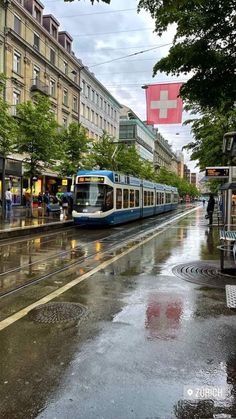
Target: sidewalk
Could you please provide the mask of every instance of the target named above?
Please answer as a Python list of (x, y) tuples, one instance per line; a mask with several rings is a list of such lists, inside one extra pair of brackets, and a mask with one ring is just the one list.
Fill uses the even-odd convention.
[(27, 213), (27, 209), (20, 207), (13, 207), (10, 213), (7, 213), (4, 221), (0, 216), (0, 239), (7, 239), (13, 237), (22, 236), (31, 234), (35, 234), (36, 231), (39, 232), (65, 227), (67, 227), (73, 224), (73, 221), (71, 215), (68, 215), (67, 219), (60, 220), (60, 214), (50, 214), (50, 217), (44, 216), (39, 216), (37, 208), (33, 208), (33, 217), (29, 217)]

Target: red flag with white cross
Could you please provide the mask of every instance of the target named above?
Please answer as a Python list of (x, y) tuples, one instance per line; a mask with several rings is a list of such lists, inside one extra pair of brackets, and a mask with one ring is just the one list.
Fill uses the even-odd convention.
[(155, 84), (146, 86), (146, 95), (147, 117), (147, 124), (177, 124), (182, 122), (182, 118), (183, 102), (179, 95), (180, 88), (183, 83), (167, 83), (165, 84)]

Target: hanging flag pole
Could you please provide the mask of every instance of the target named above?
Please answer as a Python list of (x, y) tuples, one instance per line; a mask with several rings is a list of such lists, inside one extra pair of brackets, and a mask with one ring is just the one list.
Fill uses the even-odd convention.
[(164, 83), (158, 84), (147, 85), (143, 87), (146, 91), (146, 114), (147, 124), (177, 124), (182, 122), (182, 118), (183, 102), (179, 95), (180, 89), (183, 83)]

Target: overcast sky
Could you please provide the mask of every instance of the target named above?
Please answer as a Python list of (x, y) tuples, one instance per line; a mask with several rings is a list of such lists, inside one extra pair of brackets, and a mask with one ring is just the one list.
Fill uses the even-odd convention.
[[(140, 119), (146, 120), (145, 90), (141, 89), (141, 85), (173, 81), (186, 81), (186, 76), (175, 78), (160, 72), (154, 79), (152, 75), (153, 66), (159, 59), (167, 54), (172, 42), (174, 33), (174, 27), (170, 28), (161, 38), (153, 33), (154, 23), (147, 12), (137, 13), (138, 0), (111, 0), (111, 4), (97, 3), (92, 6), (90, 0), (75, 1), (71, 3), (65, 3), (61, 0), (42, 0), (45, 7), (44, 14), (53, 14), (60, 23), (60, 30), (66, 30), (73, 38), (73, 49), (77, 57), (81, 59), (119, 102), (129, 107), (137, 114)], [(172, 146), (174, 151), (180, 149), (191, 140), (190, 128), (172, 124), (158, 126), (159, 131)], [(199, 171), (195, 167), (195, 163), (190, 161), (185, 152), (185, 160), (192, 171)], [(129, 57), (128, 56), (151, 48), (155, 49)], [(187, 118), (187, 115), (183, 115), (183, 120)], [(112, 62), (104, 63), (111, 60), (116, 60)]]

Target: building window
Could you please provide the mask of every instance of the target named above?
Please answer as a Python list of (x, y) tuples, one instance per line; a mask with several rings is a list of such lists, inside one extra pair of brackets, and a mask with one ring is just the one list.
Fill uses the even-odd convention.
[(67, 106), (68, 106), (68, 90), (67, 89), (63, 89), (63, 104)]
[(55, 65), (55, 50), (51, 48), (50, 49), (50, 60), (51, 64)]
[(85, 90), (86, 84), (85, 86), (85, 82), (83, 79), (82, 84), (82, 90), (83, 94), (85, 94)]
[(72, 72), (74, 82), (77, 83), (77, 71), (76, 70), (72, 70), (71, 74)]
[(99, 105), (99, 96), (96, 92), (96, 104)]
[(100, 128), (102, 129), (103, 128), (102, 123), (103, 121), (101, 115), (100, 118)]
[(66, 41), (66, 49), (70, 54), (71, 50), (71, 43), (68, 41)]
[(98, 126), (98, 120), (99, 116), (96, 112), (95, 119), (95, 125)]
[(103, 99), (104, 98), (100, 97), (100, 108), (103, 109)]
[(108, 103), (108, 114), (110, 117), (110, 105)]
[(36, 85), (40, 78), (40, 68), (36, 66), (34, 66), (33, 71), (33, 84)]
[(91, 122), (95, 123), (94, 122), (94, 110), (91, 110)]
[(13, 90), (13, 100), (12, 115), (16, 115), (16, 107), (20, 102), (20, 92), (18, 91)]
[(33, 45), (35, 49), (39, 50), (40, 40), (40, 38), (38, 34), (36, 33), (34, 33), (34, 41)]
[(75, 96), (73, 96), (73, 111), (78, 112), (78, 98)]
[(89, 121), (90, 119), (90, 109), (87, 105), (86, 110), (86, 117)]
[(19, 74), (20, 74), (21, 68), (21, 54), (17, 53), (19, 52), (14, 52), (13, 59), (13, 71)]
[(63, 127), (66, 128), (67, 128), (68, 123), (68, 119), (65, 117), (62, 118), (63, 123)]
[(19, 35), (21, 35), (21, 19), (16, 15), (14, 15), (14, 31)]
[(66, 61), (62, 62), (64, 63), (64, 72), (67, 76), (68, 74), (68, 62)]
[(94, 103), (95, 97), (95, 93), (93, 89), (91, 92), (91, 99)]
[(41, 17), (42, 15), (40, 9), (35, 6), (34, 9), (34, 14), (33, 14), (36, 20), (41, 24)]
[(81, 114), (84, 118), (85, 116), (85, 105), (83, 102), (81, 105)]
[(52, 32), (52, 36), (56, 39), (57, 39), (57, 30), (56, 26), (52, 25), (51, 28)]
[(90, 99), (90, 86), (87, 86), (87, 98)]
[(56, 83), (54, 79), (50, 79), (50, 95), (55, 98), (56, 94)]

